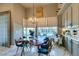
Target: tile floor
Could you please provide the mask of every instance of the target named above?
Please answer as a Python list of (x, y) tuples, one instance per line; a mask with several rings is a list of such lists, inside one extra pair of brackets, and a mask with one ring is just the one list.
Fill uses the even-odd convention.
[[(52, 47), (51, 53), (50, 51), (49, 56), (70, 56), (70, 53), (63, 47), (59, 47), (55, 45)], [(10, 47), (12, 48), (5, 48), (5, 50), (4, 51), (0, 51), (0, 56), (20, 56), (21, 54), (22, 48), (19, 48), (19, 50), (16, 54), (17, 47), (15, 46)], [(25, 55), (23, 56), (38, 56), (37, 49), (37, 47), (36, 46), (32, 46), (31, 50), (30, 48), (25, 48)], [(44, 56), (44, 55), (43, 54), (43, 56)]]

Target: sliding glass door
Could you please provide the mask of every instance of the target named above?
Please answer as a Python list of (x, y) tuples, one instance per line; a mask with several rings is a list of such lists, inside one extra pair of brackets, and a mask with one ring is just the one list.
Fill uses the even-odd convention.
[(11, 37), (10, 32), (11, 34), (10, 29), (10, 13), (8, 12), (1, 12), (0, 15), (0, 46), (7, 47), (9, 47), (11, 39), (9, 38)]

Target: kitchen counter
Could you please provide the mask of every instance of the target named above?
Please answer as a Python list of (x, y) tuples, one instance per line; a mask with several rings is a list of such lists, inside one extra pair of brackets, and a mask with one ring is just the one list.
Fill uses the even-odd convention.
[(64, 36), (70, 38), (67, 40), (74, 40), (78, 42), (79, 42), (79, 37), (77, 36), (72, 36), (66, 35)]
[(79, 50), (78, 52), (79, 48), (79, 37), (77, 36), (73, 36), (65, 35), (64, 38), (65, 36), (65, 41), (66, 41), (65, 45), (68, 45), (66, 47), (70, 53), (74, 56), (79, 56)]

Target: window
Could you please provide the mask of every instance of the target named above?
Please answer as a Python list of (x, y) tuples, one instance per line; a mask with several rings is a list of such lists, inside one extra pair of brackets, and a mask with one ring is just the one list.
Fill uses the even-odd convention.
[(24, 28), (24, 36), (28, 37), (25, 39), (29, 40), (30, 35), (29, 30), (30, 30), (34, 31), (34, 35), (35, 33), (35, 28)]
[(55, 35), (57, 32), (57, 27), (38, 27), (38, 36), (48, 36)]

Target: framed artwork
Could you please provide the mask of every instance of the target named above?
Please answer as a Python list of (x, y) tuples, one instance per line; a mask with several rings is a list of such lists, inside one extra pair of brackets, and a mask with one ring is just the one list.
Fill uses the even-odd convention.
[(36, 17), (38, 18), (43, 17), (43, 8), (41, 7), (37, 7), (36, 10)]

